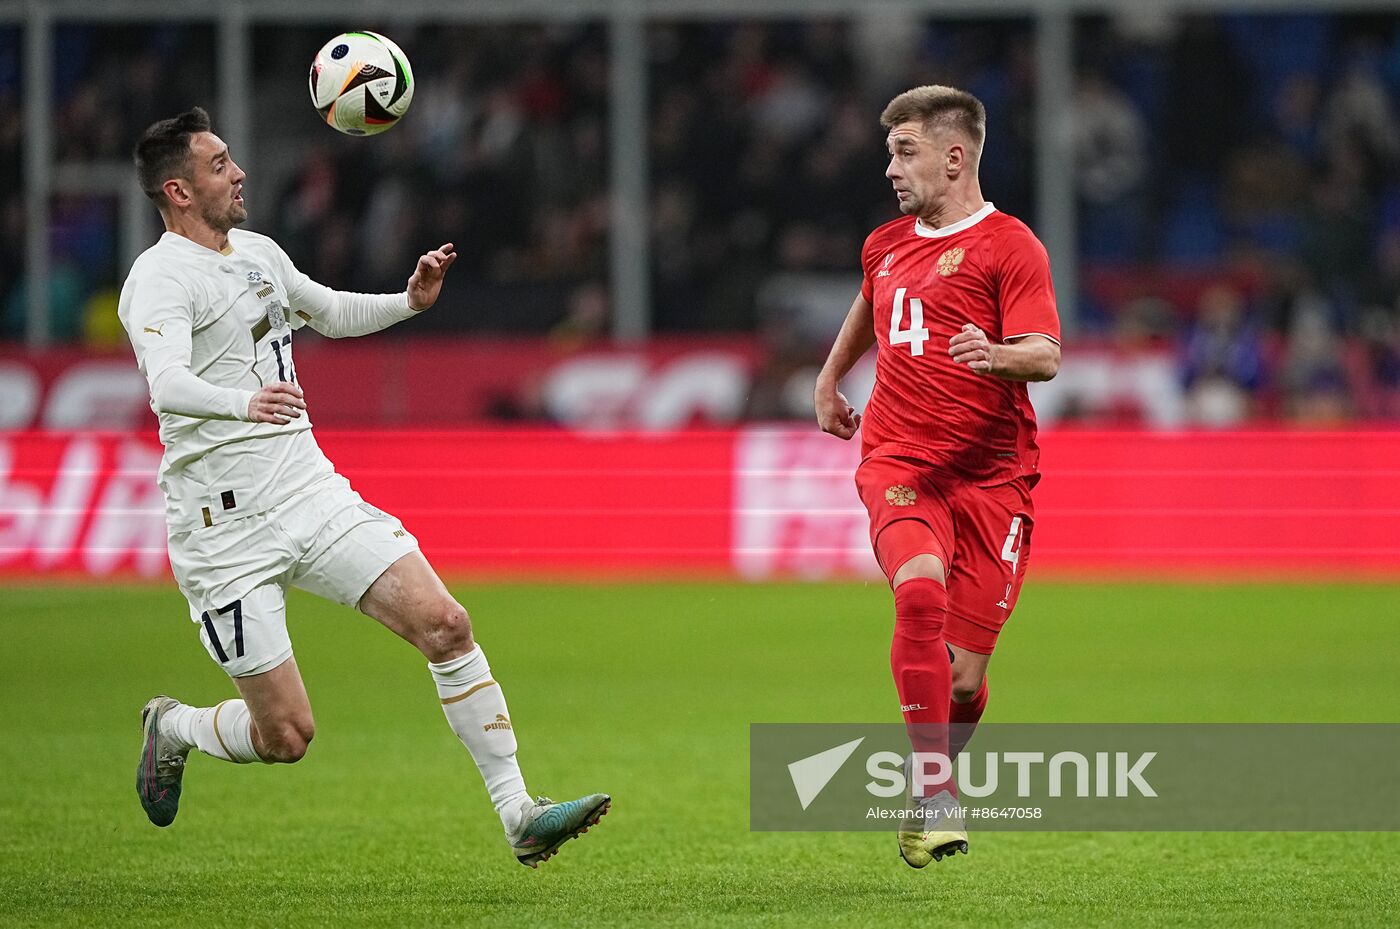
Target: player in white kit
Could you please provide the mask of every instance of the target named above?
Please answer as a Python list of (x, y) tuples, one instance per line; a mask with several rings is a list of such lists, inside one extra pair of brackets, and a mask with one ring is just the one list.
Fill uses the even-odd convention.
[(169, 826), (177, 812), (186, 757), (192, 748), (229, 762), (293, 763), (302, 758), (315, 731), (311, 711), (284, 621), (288, 584), (363, 611), (415, 646), (426, 656), (449, 724), (468, 749), (484, 779), (513, 851), (521, 862), (534, 867), (606, 814), (611, 798), (599, 793), (563, 803), (530, 799), (516, 760), (516, 740), (503, 695), (472, 632), (468, 614), (451, 596), (400, 521), (364, 502), (324, 456), (312, 435), (308, 408), (293, 365), (292, 332), (306, 325), (329, 337), (359, 336), (383, 329), (431, 307), (456, 256), (450, 243), (421, 255), (404, 293), (374, 296), (334, 291), (301, 274), (273, 239), (233, 227), (247, 219), (241, 191), (245, 177), (199, 107), (148, 127), (134, 151), (139, 181), (160, 210), (167, 232), (135, 261), (120, 295), (119, 314), (147, 380), (165, 451), (158, 481), (166, 497), (171, 567), (207, 651), (231, 676), (242, 697), (201, 709), (158, 696), (143, 708), (143, 747), (137, 773), (137, 793), (152, 823)]

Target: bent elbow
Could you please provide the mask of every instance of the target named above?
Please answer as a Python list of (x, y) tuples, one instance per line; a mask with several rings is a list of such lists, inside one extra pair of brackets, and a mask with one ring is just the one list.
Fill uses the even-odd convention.
[(163, 374), (157, 377), (150, 385), (149, 390), (150, 403), (153, 411), (157, 414), (177, 413), (177, 411), (171, 408), (171, 397), (168, 389), (169, 377)]
[(191, 415), (183, 404), (181, 404), (173, 397), (168, 390), (162, 390), (151, 394), (151, 405), (154, 412), (158, 415), (173, 415), (182, 416)]

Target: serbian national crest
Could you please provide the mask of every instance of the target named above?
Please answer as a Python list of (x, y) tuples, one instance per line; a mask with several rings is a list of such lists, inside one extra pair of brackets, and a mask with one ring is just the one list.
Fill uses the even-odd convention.
[(287, 326), (287, 321), (283, 307), (279, 301), (274, 300), (269, 302), (266, 306), (267, 312), (267, 318), (273, 330), (281, 330)]
[(888, 503), (893, 506), (912, 506), (916, 501), (916, 492), (910, 487), (903, 485), (895, 485), (888, 488), (885, 493), (885, 497)]
[(965, 250), (959, 246), (946, 251), (939, 257), (937, 265), (937, 273), (941, 276), (948, 277), (957, 271), (965, 255)]

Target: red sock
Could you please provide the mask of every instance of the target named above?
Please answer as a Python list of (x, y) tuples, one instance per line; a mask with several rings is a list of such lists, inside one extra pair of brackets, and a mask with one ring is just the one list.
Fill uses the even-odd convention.
[(985, 675), (982, 684), (972, 701), (965, 703), (950, 701), (949, 721), (951, 725), (949, 732), (949, 758), (956, 758), (966, 746), (972, 736), (985, 708), (988, 697), (988, 684)]
[[(948, 724), (952, 682), (951, 663), (942, 637), (948, 602), (946, 590), (942, 584), (930, 578), (915, 578), (901, 583), (894, 591), (896, 619), (891, 651), (891, 666), (914, 752), (948, 754)], [(932, 796), (945, 789), (956, 794), (956, 788), (950, 777), (945, 783), (926, 785), (922, 796)], [(934, 765), (927, 764), (925, 771), (934, 774)]]

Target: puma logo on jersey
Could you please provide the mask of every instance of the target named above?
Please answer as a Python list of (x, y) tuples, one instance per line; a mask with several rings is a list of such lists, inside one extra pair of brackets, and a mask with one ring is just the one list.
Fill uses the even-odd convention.
[(957, 272), (965, 254), (965, 250), (960, 247), (955, 247), (944, 252), (939, 258), (937, 264), (937, 272), (940, 276), (947, 277)]
[(272, 285), (268, 284), (256, 292), (256, 298), (261, 299), (273, 293), (274, 289)]
[(497, 714), (495, 721), (484, 725), (483, 729), (487, 732), (494, 730), (504, 730), (509, 731), (513, 729), (509, 718), (503, 714)]
[(149, 326), (143, 327), (143, 332), (152, 333), (162, 337), (164, 336), (162, 331), (165, 324), (161, 324), (161, 326), (156, 328), (150, 327)]
[(882, 264), (881, 269), (876, 275), (877, 278), (886, 277), (890, 277), (890, 269), (894, 256), (892, 252), (886, 254)]

